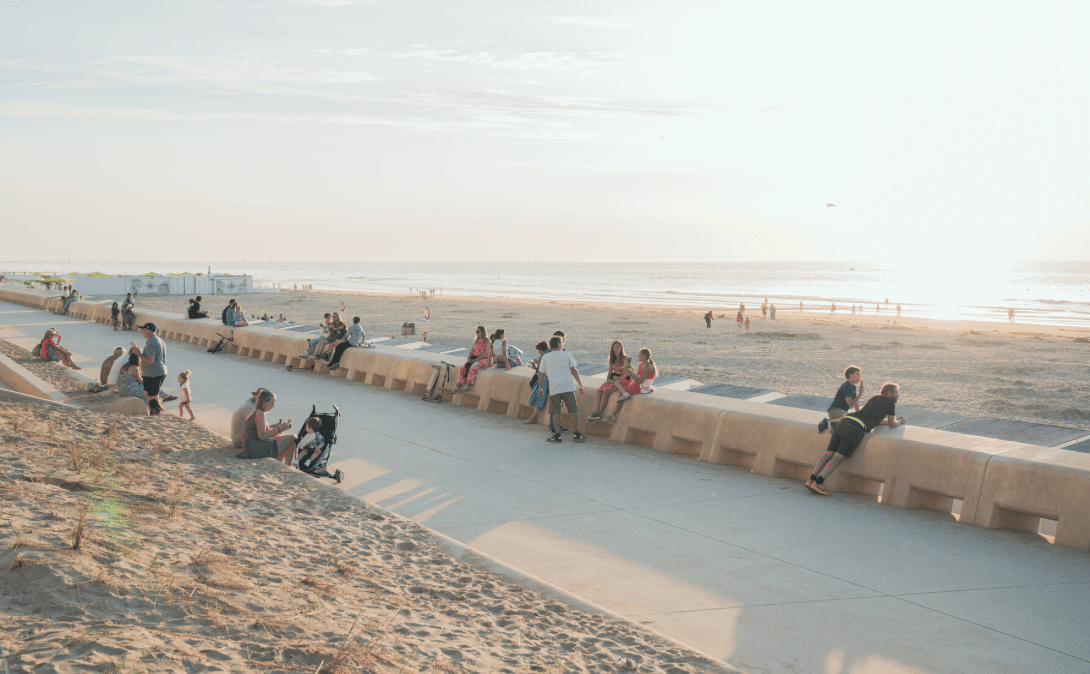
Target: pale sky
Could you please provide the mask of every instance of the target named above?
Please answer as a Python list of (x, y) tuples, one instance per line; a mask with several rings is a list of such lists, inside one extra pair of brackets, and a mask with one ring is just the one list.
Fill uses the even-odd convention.
[(919, 260), (963, 264), (1012, 259), (1090, 259), (1090, 4), (1084, 2), (610, 2), (280, 0), (264, 2), (31, 0), (0, 4), (0, 261), (52, 259), (67, 250), (78, 269), (81, 261), (372, 260)]

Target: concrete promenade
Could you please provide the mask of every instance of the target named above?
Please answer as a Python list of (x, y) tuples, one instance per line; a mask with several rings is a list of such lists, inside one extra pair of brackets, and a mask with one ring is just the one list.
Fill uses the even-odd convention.
[[(302, 421), (314, 403), (321, 411), (336, 403), (344, 413), (333, 463), (348, 474), (342, 488), (751, 673), (1090, 672), (1090, 555), (1027, 535), (963, 525), (934, 513), (886, 507), (854, 495), (813, 496), (798, 483), (593, 438), (584, 444), (548, 444), (541, 429), (499, 415), (420, 401), (417, 397), (223, 353), (211, 356), (203, 348), (168, 340), (171, 390), (177, 371), (192, 369), (196, 413), (201, 423), (226, 436), (231, 411), (257, 385), (276, 391), (279, 400), (272, 416)], [(137, 333), (117, 333), (105, 326), (0, 302), (0, 337), (27, 347), (48, 327), (58, 327), (79, 364), (91, 375), (114, 346), (143, 341)]]

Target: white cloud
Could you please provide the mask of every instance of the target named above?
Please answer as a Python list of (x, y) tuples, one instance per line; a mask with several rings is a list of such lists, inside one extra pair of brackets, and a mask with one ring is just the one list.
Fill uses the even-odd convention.
[(254, 61), (190, 60), (181, 57), (141, 56), (110, 56), (109, 61), (147, 66), (161, 70), (167, 74), (116, 73), (112, 76), (125, 80), (147, 82), (186, 81), (212, 83), (226, 86), (257, 82), (302, 82), (332, 84), (355, 83), (380, 80), (370, 73), (346, 71), (320, 70), (286, 66), (275, 63), (265, 64)]
[(573, 75), (600, 75), (603, 67), (611, 67), (630, 64), (633, 59), (629, 55), (606, 52), (559, 52), (547, 51), (506, 54), (499, 54), (487, 51), (465, 52), (421, 46), (414, 49), (398, 51), (379, 51), (369, 48), (356, 48), (341, 50), (320, 49), (317, 53), (329, 53), (347, 56), (372, 56), (397, 59), (417, 59), (451, 63), (464, 63), (494, 69), (506, 70), (552, 72)]
[(556, 22), (583, 26), (623, 28), (646, 24), (646, 21), (628, 17), (603, 17), (581, 16), (551, 16), (546, 19)]

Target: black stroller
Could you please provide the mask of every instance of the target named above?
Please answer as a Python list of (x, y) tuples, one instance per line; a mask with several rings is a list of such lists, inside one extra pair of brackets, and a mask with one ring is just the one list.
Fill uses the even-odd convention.
[[(300, 461), (299, 466), (300, 470), (312, 476), (322, 478), (333, 478), (338, 484), (344, 480), (344, 474), (340, 469), (331, 474), (327, 469), (327, 464), (331, 454), (331, 448), (337, 441), (337, 428), (340, 415), (339, 408), (333, 404), (334, 413), (316, 413), (316, 407), (312, 405), (312, 410), (308, 418), (315, 417), (321, 421), (321, 427), (320, 432), (325, 440), (325, 444), (318, 457), (305, 461)], [(296, 437), (297, 445), (301, 442), (306, 433), (305, 423)]]

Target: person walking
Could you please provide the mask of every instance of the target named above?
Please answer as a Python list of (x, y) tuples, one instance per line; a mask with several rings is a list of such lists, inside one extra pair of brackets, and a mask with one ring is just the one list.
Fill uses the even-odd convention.
[[(582, 394), (584, 390), (582, 386), (575, 359), (570, 353), (562, 350), (562, 339), (554, 335), (550, 340), (551, 351), (543, 355), (539, 369), (539, 375), (546, 378), (549, 389), (550, 426), (557, 429), (562, 429), (559, 417), (562, 405), (567, 409), (573, 421), (573, 442), (583, 442), (587, 438), (580, 432), (581, 424), (575, 392)], [(558, 443), (562, 442), (561, 431), (559, 430), (547, 438), (547, 442)]]
[(707, 328), (710, 329), (712, 324), (713, 318), (713, 313), (710, 309), (704, 316), (706, 323)]

